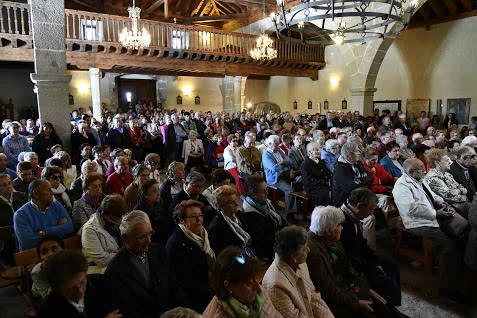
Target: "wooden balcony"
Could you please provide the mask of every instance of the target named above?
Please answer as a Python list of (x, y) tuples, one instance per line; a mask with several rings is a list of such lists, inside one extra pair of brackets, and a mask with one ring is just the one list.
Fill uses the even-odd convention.
[[(140, 29), (144, 28), (150, 33), (152, 40), (150, 47), (143, 50), (128, 50), (119, 43), (119, 35), (124, 27), (131, 27), (130, 19), (125, 17), (65, 9), (65, 31), (67, 62), (72, 68), (83, 69), (94, 67), (107, 71), (115, 71), (135, 73), (158, 73), (162, 71), (204, 73), (237, 76), (263, 75), (268, 76), (274, 75), (308, 77), (317, 80), (318, 70), (325, 66), (324, 59), (324, 48), (320, 46), (274, 40), (274, 45), (278, 52), (278, 59), (262, 62), (251, 59), (249, 52), (254, 47), (256, 36), (194, 26), (187, 26), (140, 19)], [(0, 60), (25, 61), (33, 61), (33, 50), (29, 9), (29, 5), (4, 1), (0, 1)]]

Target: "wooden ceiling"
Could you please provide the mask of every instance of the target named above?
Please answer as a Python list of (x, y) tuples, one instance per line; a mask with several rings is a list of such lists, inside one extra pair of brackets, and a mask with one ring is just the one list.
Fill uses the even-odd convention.
[[(265, 17), (264, 12), (264, 6), (266, 12), (270, 12), (275, 9), (275, 0), (136, 0), (136, 5), (142, 9), (141, 14), (141, 18), (167, 22), (173, 22), (175, 17), (177, 23), (184, 24), (191, 24), (228, 30), (234, 30), (248, 24), (252, 23)], [(127, 16), (128, 14), (127, 10), (132, 4), (132, 0), (65, 0), (65, 7), (69, 9), (88, 11), (109, 14)]]
[(425, 27), (429, 28), (431, 25), (455, 20), (477, 15), (477, 0), (428, 0), (413, 16), (409, 25), (409, 28)]

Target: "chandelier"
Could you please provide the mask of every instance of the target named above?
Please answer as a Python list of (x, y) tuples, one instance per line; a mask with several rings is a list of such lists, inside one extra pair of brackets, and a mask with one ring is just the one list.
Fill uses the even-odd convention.
[(132, 21), (132, 27), (129, 31), (126, 26), (119, 35), (119, 40), (122, 45), (128, 49), (141, 49), (145, 48), (149, 46), (151, 42), (151, 37), (147, 30), (143, 26), (142, 31), (138, 31), (138, 20), (140, 20), (140, 15), (141, 9), (135, 6), (135, 0), (133, 0), (133, 6), (128, 8), (129, 16)]
[[(279, 9), (279, 13), (271, 13), (270, 18), (274, 24), (277, 37), (287, 40), (293, 40), (299, 32), (302, 41), (311, 44), (335, 44), (340, 45), (344, 43), (363, 43), (375, 39), (396, 35), (409, 24), (410, 19), (419, 4), (419, 0), (301, 0), (299, 4), (292, 8), (286, 8), (286, 0), (276, 0)], [(306, 28), (304, 23), (315, 24), (316, 28)], [(308, 35), (305, 39), (304, 34)]]
[(250, 51), (250, 54), (253, 59), (262, 61), (265, 60), (271, 60), (277, 58), (277, 50), (273, 48), (273, 41), (269, 36), (265, 34), (262, 34), (257, 38), (256, 43), (256, 47)]

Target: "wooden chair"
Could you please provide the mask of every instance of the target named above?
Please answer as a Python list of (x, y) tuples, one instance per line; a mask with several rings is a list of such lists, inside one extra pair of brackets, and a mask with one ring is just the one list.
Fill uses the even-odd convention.
[(286, 208), (286, 204), (285, 201), (281, 200), (278, 199), (279, 194), (283, 193), (282, 192), (280, 189), (271, 185), (267, 185), (268, 191), (270, 195), (269, 199), (271, 200), (273, 205), (276, 205), (276, 207)]
[(433, 272), (433, 262), (432, 247), (429, 241), (423, 238), (422, 238), (422, 253), (402, 246), (403, 237), (405, 236), (416, 237), (416, 235), (412, 234), (405, 229), (400, 216), (392, 218), (390, 218), (387, 221), (389, 226), (395, 230), (395, 241), (393, 251), (393, 255), (395, 259), (402, 255), (407, 257), (411, 259), (422, 263), (425, 267), (425, 272), (432, 274)]
[(305, 219), (309, 220), (313, 211), (313, 206), (311, 197), (306, 193), (303, 191), (297, 191), (292, 193), (292, 196), (294, 196), (296, 200), (301, 200), (303, 203), (303, 215)]

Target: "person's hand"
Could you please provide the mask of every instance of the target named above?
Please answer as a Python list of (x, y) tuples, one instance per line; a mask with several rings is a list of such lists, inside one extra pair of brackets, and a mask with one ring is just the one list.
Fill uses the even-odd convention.
[(384, 305), (388, 304), (387, 303), (387, 301), (381, 296), (374, 291), (375, 290), (370, 289), (370, 294), (373, 299), (383, 304)]
[(117, 309), (107, 315), (105, 318), (121, 318), (122, 316), (123, 315), (119, 313), (119, 309)]
[(442, 208), (438, 210), (436, 210), (437, 215), (440, 216), (447, 216), (447, 211), (445, 211), (445, 207)]
[(366, 300), (359, 300), (359, 304), (361, 311), (366, 312), (374, 312), (373, 308), (371, 307), (372, 303), (372, 301)]
[(65, 218), (61, 218), (63, 219), (60, 219), (56, 225), (59, 226), (57, 225), (62, 225), (67, 223), (67, 219)]

